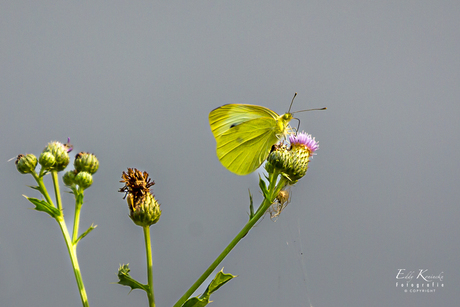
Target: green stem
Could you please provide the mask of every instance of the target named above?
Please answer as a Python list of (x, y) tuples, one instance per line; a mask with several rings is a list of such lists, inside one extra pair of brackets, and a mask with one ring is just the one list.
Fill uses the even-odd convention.
[(62, 204), (60, 192), (58, 176), (58, 172), (56, 170), (52, 170), (51, 173), (53, 181), (53, 183), (55, 191), (55, 196), (57, 204), (57, 208), (62, 212)]
[(76, 250), (76, 245), (74, 245), (72, 241), (68, 231), (63, 216), (56, 218), (56, 220), (60, 227), (65, 240), (71, 261), (78, 288), (80, 293), (82, 304), (85, 307), (89, 307), (87, 296), (78, 262)]
[(147, 269), (149, 291), (147, 291), (148, 298), (150, 307), (155, 307), (154, 289), (153, 282), (153, 274), (152, 269), (153, 265), (152, 258), (151, 246), (150, 231), (150, 227), (148, 226), (144, 226), (143, 228), (144, 232), (145, 244), (146, 249)]
[(39, 175), (38, 175), (35, 171), (31, 173), (34, 178), (38, 184), (39, 190), (41, 193), (45, 198), (47, 202), (53, 206), (55, 206), (48, 192), (47, 191), (46, 186), (45, 186), (43, 181), (43, 177)]
[(81, 191), (74, 189), (75, 201), (75, 207), (74, 224), (72, 240), (73, 243), (75, 243), (78, 237), (79, 225), (81, 208), (83, 203), (83, 197), (84, 199), (83, 191)]
[(178, 307), (182, 306), (185, 302), (196, 290), (208, 277), (224, 259), (230, 252), (239, 242), (243, 237), (245, 237), (250, 230), (265, 213), (271, 205), (279, 192), (285, 185), (286, 181), (284, 177), (281, 177), (280, 182), (276, 184), (276, 176), (270, 176), (269, 178), (270, 182), (268, 190), (269, 197), (264, 199), (262, 203), (259, 207), (255, 214), (246, 224), (242, 229), (223, 251), (190, 288), (176, 303), (173, 307)]
[[(72, 240), (70, 236), (67, 228), (65, 222), (62, 212), (62, 203), (60, 193), (58, 180), (57, 171), (52, 171), (53, 184), (55, 189), (56, 202), (61, 213), (61, 215), (55, 218), (57, 222), (58, 222), (66, 244), (72, 265), (78, 288), (80, 293), (82, 304), (85, 307), (89, 307), (86, 291), (84, 286), (78, 262), (76, 250), (75, 240)], [(54, 206), (55, 206), (43, 182), (43, 172), (38, 176), (36, 172), (32, 172), (32, 175), (36, 181), (38, 185), (40, 191), (47, 201), (49, 203)], [(77, 227), (77, 233), (78, 231), (78, 225)]]

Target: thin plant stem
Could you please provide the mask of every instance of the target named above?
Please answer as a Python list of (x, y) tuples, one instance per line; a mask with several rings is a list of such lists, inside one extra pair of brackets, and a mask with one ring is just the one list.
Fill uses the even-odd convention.
[(39, 175), (34, 171), (31, 174), (37, 182), (39, 190), (49, 204), (55, 207), (55, 206), (48, 192), (47, 191), (46, 186), (45, 186), (43, 181), (43, 177)]
[(56, 219), (60, 227), (65, 240), (71, 261), (78, 288), (80, 293), (82, 304), (85, 307), (89, 307), (87, 296), (78, 262), (76, 250), (76, 244), (74, 244), (70, 236), (68, 231), (63, 216), (56, 218)]
[(73, 232), (72, 241), (75, 245), (75, 243), (78, 237), (79, 225), (81, 208), (83, 203), (83, 191), (80, 191), (76, 189), (74, 189), (75, 199), (75, 206), (74, 225)]
[[(53, 183), (55, 190), (56, 201), (61, 214), (55, 218), (59, 225), (64, 238), (69, 255), (72, 265), (77, 284), (80, 294), (83, 307), (89, 307), (86, 291), (84, 286), (82, 277), (77, 257), (75, 240), (72, 240), (68, 231), (62, 212), (62, 205), (59, 186), (58, 180), (57, 171), (51, 171)], [(32, 171), (32, 175), (38, 184), (39, 190), (45, 198), (51, 205), (55, 206), (51, 199), (43, 182), (43, 176), (39, 175)], [(77, 230), (78, 232), (78, 225)]]
[(62, 210), (62, 203), (61, 198), (59, 185), (58, 174), (57, 170), (52, 170), (51, 173), (53, 181), (53, 183), (55, 191), (55, 195), (57, 206), (57, 207), (61, 212)]
[(151, 246), (150, 231), (150, 227), (148, 226), (143, 226), (145, 242), (146, 252), (147, 269), (148, 283), (148, 289), (147, 294), (149, 302), (149, 307), (155, 307), (154, 289), (153, 282), (153, 274), (152, 269), (153, 265), (152, 258)]
[(196, 290), (208, 277), (224, 259), (230, 252), (239, 242), (243, 238), (245, 237), (250, 230), (265, 213), (271, 205), (279, 192), (286, 184), (286, 180), (283, 176), (277, 184), (276, 182), (277, 174), (274, 176), (270, 176), (269, 179), (268, 198), (266, 197), (261, 204), (255, 214), (245, 225), (242, 229), (229, 244), (206, 270), (198, 279), (176, 303), (173, 307), (178, 307), (182, 306), (185, 302)]

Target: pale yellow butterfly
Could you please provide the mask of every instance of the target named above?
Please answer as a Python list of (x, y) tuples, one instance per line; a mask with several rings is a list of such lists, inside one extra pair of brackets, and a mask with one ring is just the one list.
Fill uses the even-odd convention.
[[(269, 154), (272, 146), (283, 137), (292, 131), (289, 125), (294, 113), (310, 110), (299, 111), (290, 113), (290, 107), (287, 113), (280, 115), (269, 109), (261, 106), (244, 104), (226, 104), (211, 111), (209, 115), (209, 123), (217, 144), (216, 149), (217, 156), (223, 166), (232, 172), (239, 175), (246, 175), (253, 172), (265, 161)], [(291, 103), (291, 107), (294, 99), (297, 93), (296, 93)], [(313, 110), (322, 110), (327, 108), (320, 109), (310, 109)]]

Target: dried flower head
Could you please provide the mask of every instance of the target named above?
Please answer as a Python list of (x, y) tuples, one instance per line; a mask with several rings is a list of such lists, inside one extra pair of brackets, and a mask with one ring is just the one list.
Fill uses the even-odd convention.
[(125, 198), (128, 193), (132, 194), (134, 197), (138, 198), (144, 195), (151, 190), (149, 188), (155, 184), (154, 181), (149, 178), (149, 175), (146, 171), (142, 172), (135, 168), (128, 168), (128, 173), (123, 171), (121, 183), (126, 183), (123, 187), (119, 189), (119, 192), (126, 192)]
[(127, 201), (130, 211), (130, 217), (136, 225), (143, 226), (149, 226), (157, 222), (161, 215), (160, 206), (151, 192), (149, 188), (154, 185), (154, 181), (149, 178), (149, 174), (146, 172), (142, 172), (136, 169), (128, 168), (128, 173), (123, 172), (121, 182), (126, 184), (118, 191), (126, 193), (124, 197), (128, 196)]

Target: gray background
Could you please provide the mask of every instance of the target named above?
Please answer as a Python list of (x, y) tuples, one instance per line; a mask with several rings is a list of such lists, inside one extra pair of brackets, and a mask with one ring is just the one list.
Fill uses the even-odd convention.
[[(314, 135), (321, 145), (306, 176), (292, 190), (292, 201), (275, 223), (266, 218), (239, 244), (220, 267), (239, 276), (212, 296), (214, 306), (309, 306), (358, 306), (455, 306), (460, 299), (459, 198), (460, 2), (454, 1), (81, 1), (70, 2), (2, 1), (0, 13), (1, 192), (0, 221), (0, 306), (82, 306), (59, 227), (49, 216), (27, 209), (33, 207), (21, 195), (38, 197), (38, 193), (26, 187), (35, 183), (30, 175), (19, 175), (10, 159), (20, 153), (40, 153), (49, 140), (65, 141), (70, 136), (76, 151), (95, 152), (101, 165), (86, 196), (80, 226), (83, 232), (92, 222), (99, 226), (78, 245), (79, 259), (91, 306), (147, 306), (146, 294), (113, 284), (119, 264), (130, 262), (133, 277), (146, 282), (142, 230), (129, 220), (127, 206), (118, 190), (121, 172), (130, 166), (148, 171), (156, 182), (153, 190), (164, 211), (160, 222), (151, 228), (154, 257), (154, 281), (158, 306), (172, 306), (247, 221), (249, 187), (260, 204), (257, 173), (240, 178), (224, 169), (215, 156), (215, 143), (206, 118), (212, 109), (226, 103), (248, 103), (262, 105), (284, 114), (295, 91), (299, 93), (293, 110), (327, 106), (328, 111), (300, 113), (301, 128)], [(445, 287), (433, 293), (408, 294), (394, 286), (399, 268), (410, 270), (427, 269), (433, 274), (443, 272)], [(72, 195), (64, 194), (64, 207), (69, 228), (72, 220)]]

